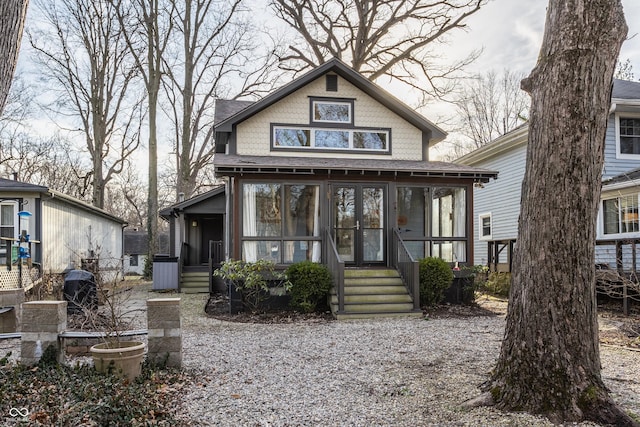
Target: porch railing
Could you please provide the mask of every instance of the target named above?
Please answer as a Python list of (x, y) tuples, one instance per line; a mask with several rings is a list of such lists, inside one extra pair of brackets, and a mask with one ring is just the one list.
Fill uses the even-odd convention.
[(333, 238), (328, 227), (325, 231), (325, 258), (327, 266), (332, 273), (333, 282), (338, 302), (338, 313), (343, 313), (345, 301), (344, 298), (344, 262), (341, 261)]
[(208, 258), (209, 280), (209, 288), (210, 292), (213, 291), (213, 286), (214, 270), (219, 267), (224, 260), (223, 243), (222, 241), (217, 241), (209, 240), (208, 251)]
[(419, 264), (412, 256), (401, 237), (398, 230), (394, 228), (393, 231), (392, 241), (391, 262), (392, 266), (398, 271), (401, 276), (407, 290), (413, 301), (413, 309), (417, 311), (420, 310), (419, 277)]

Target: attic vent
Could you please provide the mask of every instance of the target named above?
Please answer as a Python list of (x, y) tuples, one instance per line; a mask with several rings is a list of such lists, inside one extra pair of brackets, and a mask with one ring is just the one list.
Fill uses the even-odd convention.
[(326, 91), (331, 92), (337, 92), (338, 90), (338, 84), (337, 75), (333, 75), (329, 74), (327, 75), (326, 76)]

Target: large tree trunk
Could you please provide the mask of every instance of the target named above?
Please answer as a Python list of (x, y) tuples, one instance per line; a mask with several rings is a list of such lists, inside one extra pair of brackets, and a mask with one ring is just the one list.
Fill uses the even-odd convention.
[(6, 102), (16, 66), (28, 5), (28, 0), (4, 0), (0, 2), (0, 35), (0, 115), (2, 112)]
[(595, 294), (594, 251), (603, 162), (603, 148), (609, 110), (613, 74), (620, 47), (626, 35), (627, 29), (620, 0), (550, 0), (543, 43), (537, 65), (521, 86), (532, 96), (526, 170), (522, 191), (522, 200), (505, 336), (490, 387), (494, 401), (501, 409), (520, 410), (547, 415), (553, 421), (576, 421), (587, 419), (619, 425), (633, 425), (633, 421), (613, 403), (601, 379)]

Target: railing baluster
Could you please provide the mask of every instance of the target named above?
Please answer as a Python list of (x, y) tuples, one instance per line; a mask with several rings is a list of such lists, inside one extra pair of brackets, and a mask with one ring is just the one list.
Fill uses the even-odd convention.
[(414, 311), (420, 311), (419, 284), (419, 263), (413, 257), (406, 246), (400, 235), (398, 230), (394, 228), (393, 231), (391, 260), (393, 266), (397, 269), (401, 276), (407, 290), (413, 301), (413, 307)]
[(326, 264), (332, 273), (333, 280), (338, 300), (338, 313), (344, 313), (344, 262), (340, 260), (340, 258), (329, 228), (328, 227), (325, 231)]

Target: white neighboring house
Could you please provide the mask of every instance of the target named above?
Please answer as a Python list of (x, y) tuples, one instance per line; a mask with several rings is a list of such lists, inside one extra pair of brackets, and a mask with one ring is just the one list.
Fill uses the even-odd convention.
[[(605, 152), (602, 193), (597, 229), (596, 263), (607, 264), (609, 268), (616, 269), (616, 259), (624, 261), (623, 270), (630, 270), (632, 261), (631, 253), (633, 249), (628, 246), (618, 248), (625, 253), (621, 257), (616, 255), (616, 245), (631, 239), (640, 239), (640, 82), (614, 80), (611, 106), (605, 143)], [(456, 160), (455, 163), (499, 171), (499, 178), (474, 189), (474, 258), (476, 262), (498, 270), (509, 270), (510, 260), (509, 254), (516, 239), (521, 196), (521, 187), (525, 172), (528, 126), (523, 126)]]
[[(46, 187), (7, 179), (0, 178), (0, 235), (3, 239), (0, 251), (0, 289), (10, 289), (19, 287), (19, 276), (22, 276), (22, 287), (32, 286), (32, 277), (38, 276), (32, 268), (29, 274), (24, 274), (27, 268), (25, 261), (19, 269), (17, 255), (19, 245), (26, 250), (30, 249), (30, 259), (32, 264), (38, 267), (40, 274), (60, 274), (69, 267), (79, 268), (98, 259), (100, 272), (111, 278), (120, 278), (122, 273), (123, 239), (123, 228), (127, 225), (125, 221), (89, 204)], [(20, 235), (29, 236), (29, 242), (18, 242), (14, 240)]]
[[(144, 275), (144, 271), (148, 256), (149, 248), (148, 232), (133, 230), (124, 230), (124, 246), (123, 269), (125, 275)], [(159, 233), (158, 237), (160, 253), (168, 253), (168, 235), (165, 233)]]

